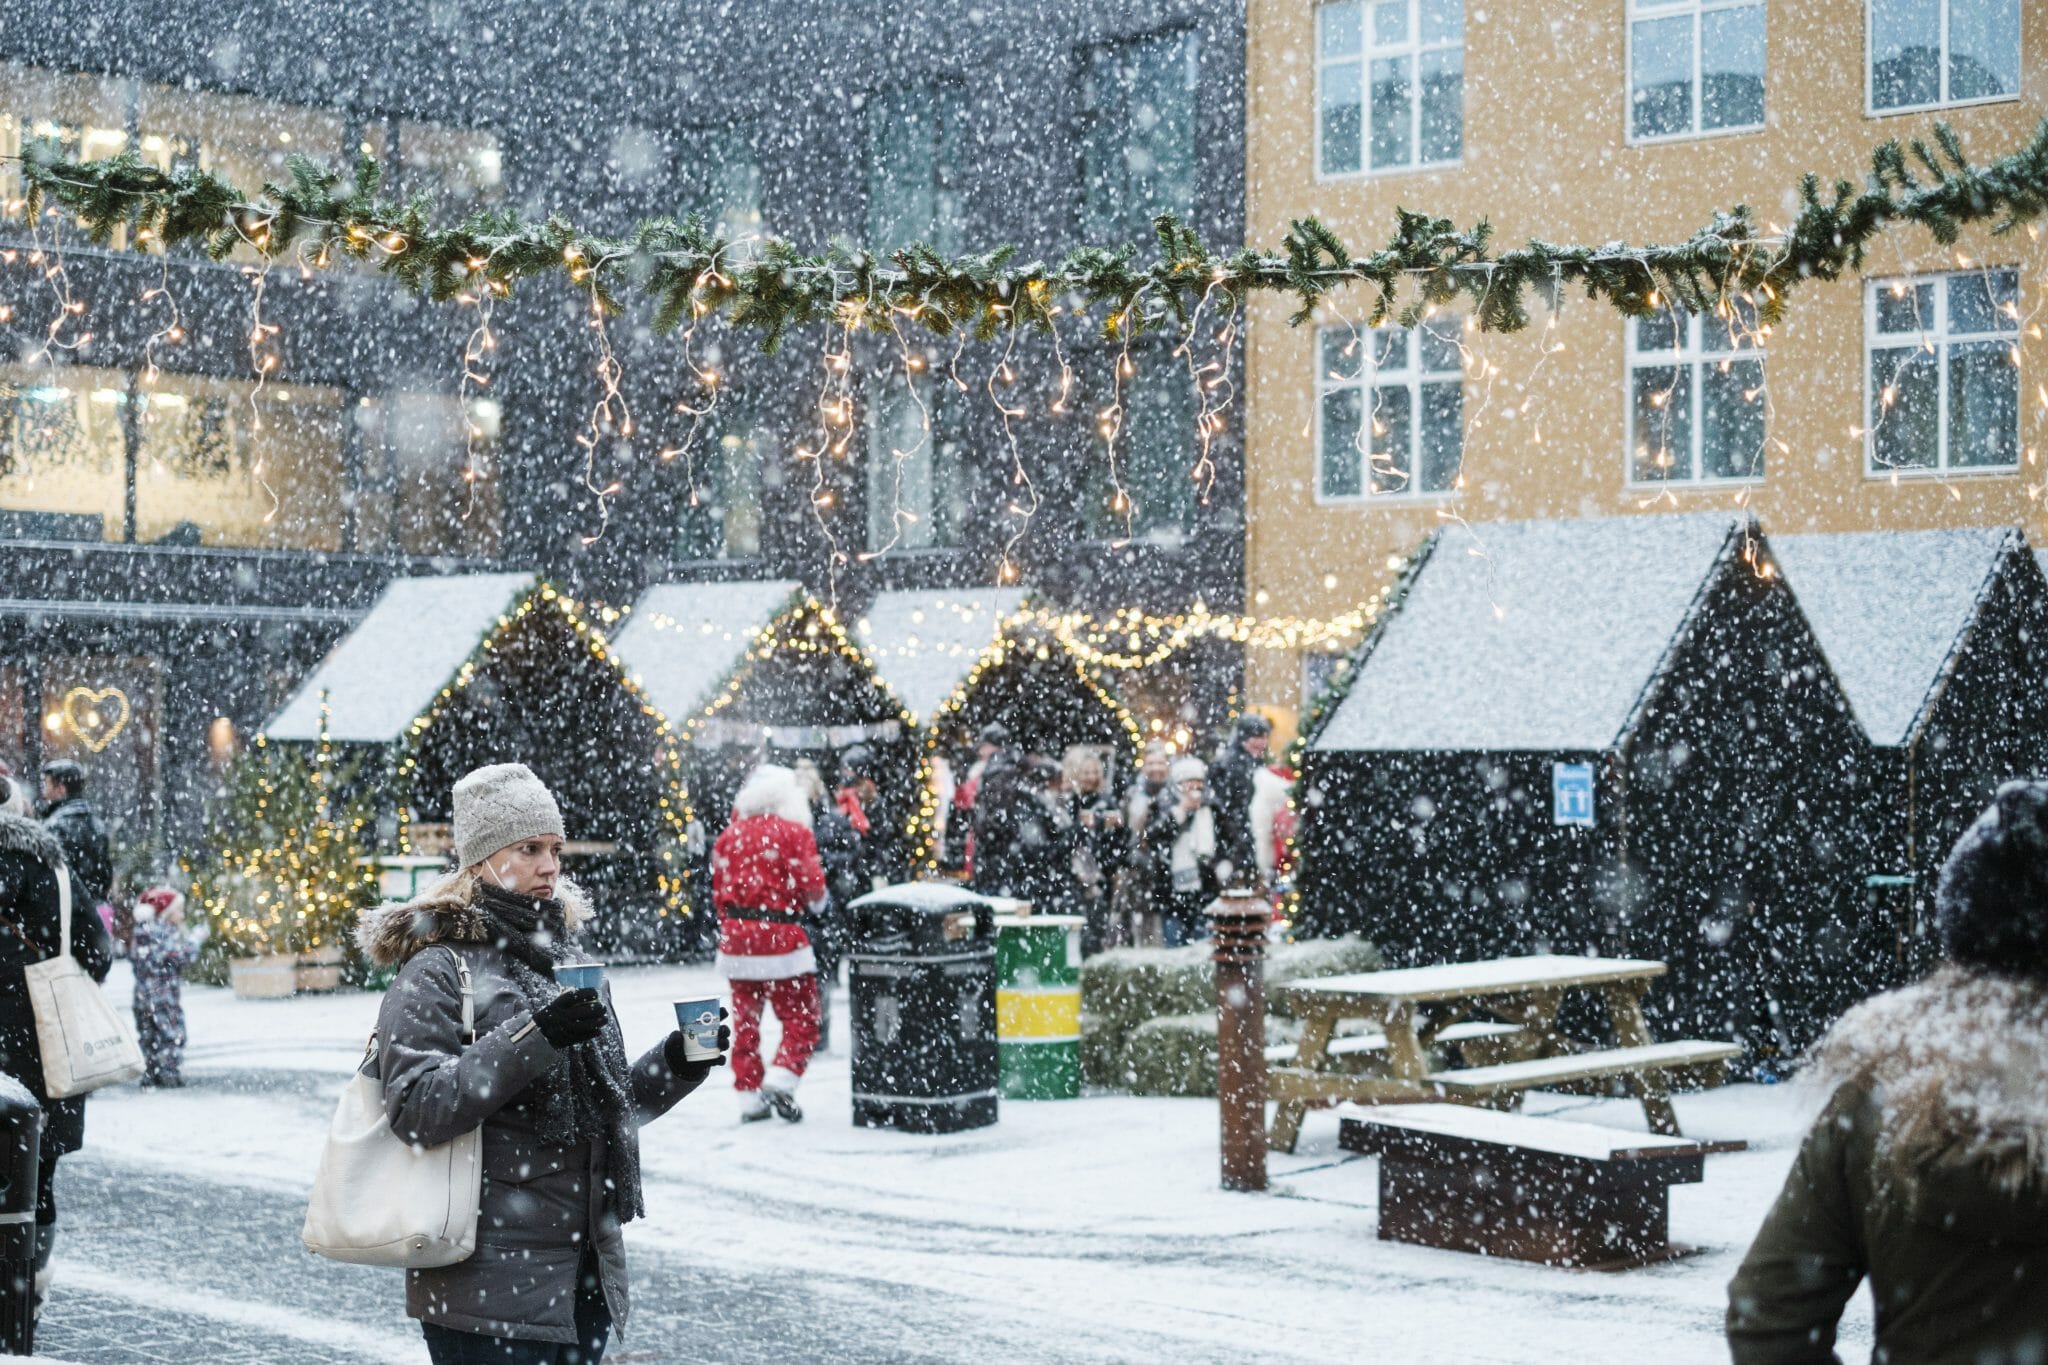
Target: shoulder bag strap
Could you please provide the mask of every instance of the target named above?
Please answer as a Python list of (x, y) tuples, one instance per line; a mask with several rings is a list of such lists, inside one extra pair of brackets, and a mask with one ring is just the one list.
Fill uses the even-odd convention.
[(71, 928), (72, 914), (71, 877), (67, 864), (61, 861), (50, 865), (57, 882), (60, 911), (60, 931), (57, 949), (51, 960), (69, 955), (71, 951)]
[(460, 983), (463, 1033), (464, 1043), (473, 1044), (476, 1039), (474, 1015), (472, 978), (469, 967), (460, 952), (451, 947), (446, 947), (455, 961)]
[[(448, 950), (455, 962), (460, 984), (463, 1033), (463, 1041), (467, 1044), (474, 1044), (476, 1037), (471, 974), (466, 962), (458, 951), (449, 946)], [(363, 1063), (359, 1065), (359, 1070), (375, 1061), (378, 1053), (379, 1035), (374, 1029), (370, 1034)], [(65, 901), (68, 907), (68, 894)]]

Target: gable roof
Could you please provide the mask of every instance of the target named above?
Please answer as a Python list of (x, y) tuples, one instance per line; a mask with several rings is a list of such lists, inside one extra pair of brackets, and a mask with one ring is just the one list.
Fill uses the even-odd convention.
[(1882, 747), (1907, 743), (1953, 654), (1958, 650), (2005, 556), (2017, 550), (2021, 537), (2010, 527), (1922, 531), (1891, 531), (1773, 536), (1770, 549), (1869, 739)]
[(611, 644), (612, 652), (650, 700), (674, 725), (682, 725), (713, 700), (713, 690), (731, 674), (760, 635), (803, 591), (795, 580), (749, 580), (745, 581), (660, 584), (645, 590)]
[(1485, 524), (1438, 531), (1435, 547), (1362, 661), (1348, 694), (1311, 745), (1316, 751), (1596, 751), (1616, 744), (1665, 657), (1689, 621), (1702, 592), (1747, 525), (1733, 516), (1653, 514), (1596, 519)]
[(853, 636), (908, 711), (923, 723), (948, 698), (995, 640), (1001, 623), (1022, 607), (1028, 594), (1022, 589), (982, 588), (935, 591), (920, 590), (881, 592), (855, 626)]
[(301, 684), (264, 729), (271, 739), (306, 742), (319, 738), (322, 692), (326, 693), (329, 738), (337, 742), (391, 743), (399, 739), (413, 720), (424, 713), (476, 648), (539, 582), (532, 573), (499, 573), (393, 579), (355, 626)]

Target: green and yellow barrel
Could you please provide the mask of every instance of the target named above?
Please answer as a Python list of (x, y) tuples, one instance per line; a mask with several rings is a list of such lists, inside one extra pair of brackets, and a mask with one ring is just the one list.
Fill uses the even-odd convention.
[(1029, 1100), (1072, 1099), (1080, 1096), (1080, 933), (1083, 917), (1063, 915), (999, 915), (996, 919), (997, 1032), (1000, 1067), (1000, 1093), (1003, 1098)]

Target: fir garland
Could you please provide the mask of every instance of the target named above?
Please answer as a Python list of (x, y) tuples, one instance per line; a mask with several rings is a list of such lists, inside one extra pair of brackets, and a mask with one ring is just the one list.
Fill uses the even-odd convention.
[(886, 328), (901, 318), (941, 335), (966, 331), (984, 339), (1018, 327), (1050, 328), (1058, 311), (1106, 307), (1105, 330), (1113, 338), (1187, 321), (1207, 301), (1232, 310), (1260, 291), (1293, 296), (1298, 325), (1332, 289), (1363, 284), (1376, 291), (1371, 320), (1412, 324), (1424, 309), (1467, 300), (1479, 328), (1508, 333), (1528, 325), (1530, 296), (1552, 303), (1571, 286), (1629, 316), (1644, 316), (1671, 302), (1702, 312), (1729, 296), (1749, 295), (1762, 322), (1777, 322), (1793, 288), (1860, 268), (1873, 240), (1894, 224), (1919, 224), (1946, 245), (1967, 225), (1989, 221), (2002, 233), (2048, 212), (2048, 120), (2025, 146), (1982, 166), (1969, 161), (1951, 127), (1937, 124), (1933, 143), (1887, 141), (1874, 150), (1862, 188), (1841, 179), (1826, 194), (1817, 175), (1802, 178), (1798, 217), (1783, 235), (1762, 232), (1746, 205), (1722, 212), (1682, 243), (1573, 245), (1537, 241), (1493, 256), (1488, 222), (1469, 227), (1401, 209), (1387, 243), (1356, 257), (1317, 219), (1295, 219), (1280, 251), (1217, 255), (1172, 214), (1154, 220), (1158, 260), (1140, 265), (1135, 245), (1077, 247), (1058, 265), (1016, 261), (1013, 246), (947, 258), (923, 243), (886, 255), (843, 243), (809, 255), (774, 237), (740, 252), (700, 217), (645, 219), (622, 237), (593, 234), (558, 216), (528, 223), (509, 210), (476, 212), (454, 226), (432, 227), (425, 197), (398, 204), (381, 197), (383, 170), (366, 156), (348, 179), (302, 156), (289, 161), (289, 177), (252, 195), (200, 168), (158, 170), (132, 153), (85, 163), (66, 160), (55, 143), (31, 143), (21, 158), (30, 222), (49, 204), (69, 212), (99, 244), (132, 223), (165, 248), (199, 243), (218, 260), (245, 243), (266, 256), (326, 265), (337, 254), (378, 259), (381, 270), (436, 301), (484, 288), (508, 294), (518, 282), (562, 272), (602, 310), (617, 312), (629, 287), (651, 300), (659, 331), (711, 314), (759, 332), (771, 352), (791, 329), (820, 321)]

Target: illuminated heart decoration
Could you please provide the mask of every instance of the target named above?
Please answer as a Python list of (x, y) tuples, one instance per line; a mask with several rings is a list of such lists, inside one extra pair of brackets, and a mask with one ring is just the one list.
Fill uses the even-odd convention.
[(70, 729), (93, 753), (101, 753), (125, 727), (131, 717), (128, 697), (118, 688), (95, 689), (76, 687), (67, 692), (63, 701), (63, 716)]

